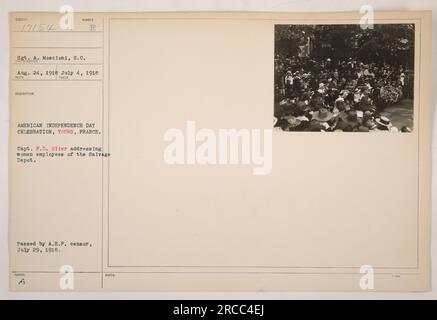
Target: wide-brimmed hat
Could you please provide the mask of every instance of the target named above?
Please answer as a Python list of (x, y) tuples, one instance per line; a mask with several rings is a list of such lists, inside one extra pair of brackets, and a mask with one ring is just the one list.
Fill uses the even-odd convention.
[(386, 117), (385, 116), (381, 116), (380, 118), (375, 119), (375, 122), (379, 125), (384, 127), (388, 129), (390, 129), (392, 125), (390, 120)]
[(312, 119), (324, 122), (328, 121), (332, 119), (334, 115), (329, 111), (325, 108), (320, 108), (320, 109), (312, 114)]

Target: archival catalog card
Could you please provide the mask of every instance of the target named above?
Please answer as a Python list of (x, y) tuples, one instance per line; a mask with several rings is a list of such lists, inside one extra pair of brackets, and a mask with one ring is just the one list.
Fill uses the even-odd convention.
[(367, 17), (359, 13), (80, 13), (67, 11), (63, 13), (12, 12), (10, 16), (10, 286), (12, 291), (114, 291), (133, 290), (156, 291), (425, 291), (429, 290), (431, 86), (431, 12), (379, 12)]

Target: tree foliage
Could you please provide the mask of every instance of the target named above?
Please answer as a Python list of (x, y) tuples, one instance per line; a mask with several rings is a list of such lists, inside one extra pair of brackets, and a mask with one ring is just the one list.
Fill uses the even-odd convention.
[(412, 64), (414, 52), (414, 25), (410, 24), (375, 24), (373, 29), (363, 29), (357, 24), (354, 25), (277, 25), (275, 29), (275, 37), (277, 52), (290, 55), (295, 55), (297, 51), (297, 47), (306, 41), (310, 38), (313, 46), (312, 55), (322, 57), (340, 58), (355, 57), (365, 60), (394, 60), (400, 63)]

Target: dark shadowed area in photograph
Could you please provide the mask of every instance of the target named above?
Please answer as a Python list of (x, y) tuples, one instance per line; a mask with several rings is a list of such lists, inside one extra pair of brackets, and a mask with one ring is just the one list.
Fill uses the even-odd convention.
[(414, 24), (377, 24), (370, 28), (364, 29), (359, 24), (347, 25), (275, 25), (274, 94), (274, 130), (285, 131), (354, 132), (372, 132), (376, 131), (401, 132), (409, 132), (413, 131), (414, 115)]

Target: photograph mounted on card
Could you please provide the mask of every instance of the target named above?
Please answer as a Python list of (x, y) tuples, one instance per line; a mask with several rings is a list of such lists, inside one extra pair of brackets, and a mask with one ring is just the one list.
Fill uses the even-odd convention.
[(429, 267), (431, 108), (431, 12), (375, 12), (371, 21), (358, 11), (337, 13), (162, 12), (158, 13), (12, 12), (10, 18), (10, 288), (15, 291), (131, 291), (425, 291), (430, 289)]

